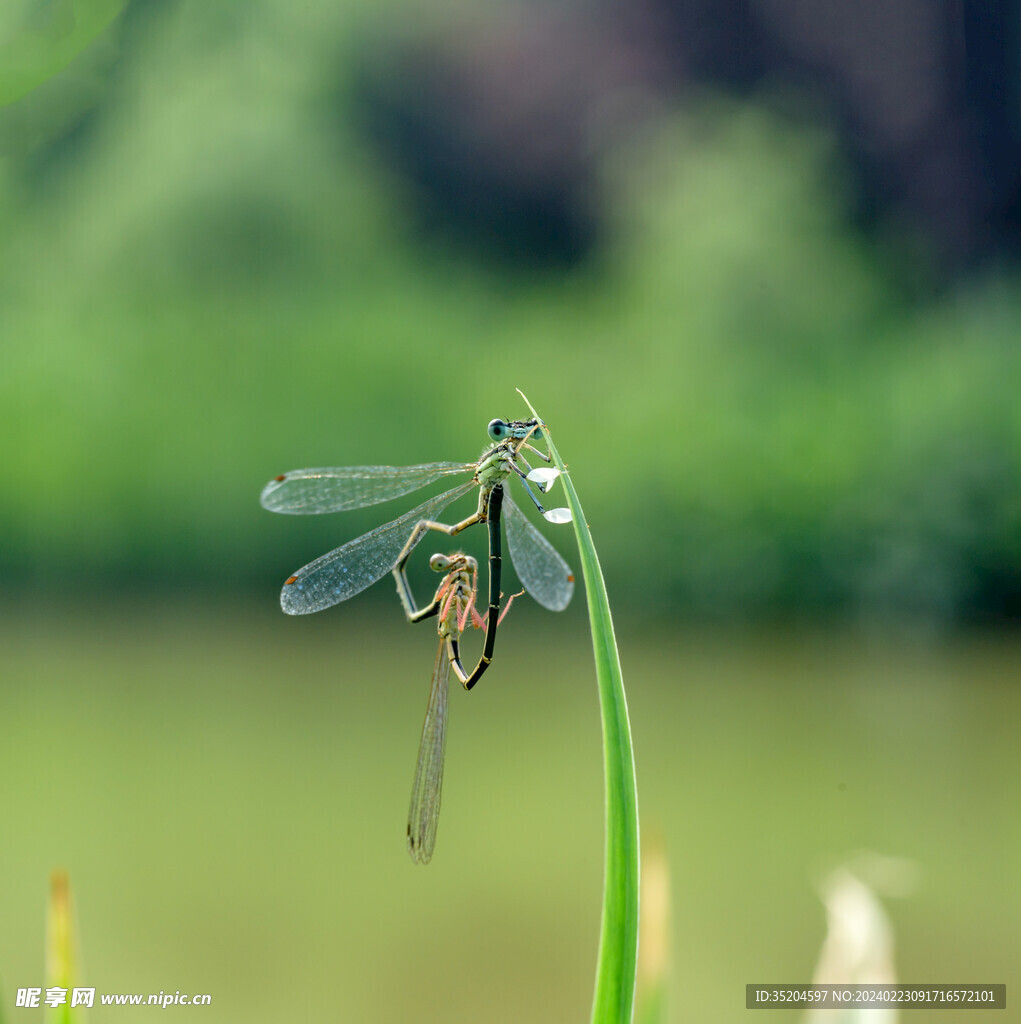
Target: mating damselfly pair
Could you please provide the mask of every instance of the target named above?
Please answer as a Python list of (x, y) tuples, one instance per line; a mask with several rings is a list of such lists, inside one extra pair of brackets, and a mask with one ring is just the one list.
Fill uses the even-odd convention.
[[(290, 614), (315, 613), (351, 598), (392, 571), (407, 619), (413, 622), (439, 615), (440, 644), (422, 736), (408, 828), (408, 847), (414, 861), (425, 863), (431, 856), (440, 797), (445, 736), (447, 679), (451, 668), (467, 690), (472, 688), (491, 663), (501, 614), (502, 523), (505, 519), (510, 556), (526, 592), (551, 611), (564, 610), (573, 595), (574, 577), (568, 565), (503, 490), (510, 475), (517, 475), (540, 513), (554, 524), (571, 521), (568, 509), (545, 510), (528, 481), (544, 494), (559, 474), (555, 468), (532, 468), (523, 454), (526, 449), (548, 463), (550, 457), (529, 443), (545, 428), (538, 420), (510, 422), (495, 418), (487, 428), (492, 443), (475, 463), (440, 462), (401, 467), (367, 466), (293, 470), (277, 477), (264, 487), (260, 503), (270, 511), (293, 514), (318, 514), (366, 507), (401, 496), (449, 476), (470, 474), (469, 478), (393, 520), (315, 559), (287, 579), (280, 594), (283, 610)], [(410, 555), (428, 531), (437, 531), (452, 537), (478, 522), (487, 524), (489, 541), (489, 607), (485, 620), (474, 609), (477, 574), (475, 560), (459, 553), (434, 555), (429, 564), (446, 575), (429, 606), (419, 610), (405, 571)], [(458, 641), (468, 619), (487, 628), (482, 653), (471, 672), (462, 666)], [(476, 486), (480, 489), (476, 513), (450, 526), (433, 518)]]

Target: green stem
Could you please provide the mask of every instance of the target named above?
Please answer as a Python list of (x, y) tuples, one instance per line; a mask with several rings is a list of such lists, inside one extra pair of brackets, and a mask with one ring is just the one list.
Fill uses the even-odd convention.
[[(561, 473), (578, 541), (590, 618), (603, 731), (605, 800), (606, 812), (604, 898), (591, 1024), (629, 1024), (633, 1014), (637, 956), (639, 903), (639, 837), (636, 778), (626, 699), (608, 599), (598, 557), (573, 482), (550, 436), (543, 428), (550, 454)], [(542, 420), (522, 393), (533, 415)]]

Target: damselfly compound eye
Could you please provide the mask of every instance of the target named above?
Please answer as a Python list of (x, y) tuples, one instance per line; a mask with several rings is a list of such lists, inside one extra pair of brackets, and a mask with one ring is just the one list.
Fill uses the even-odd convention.
[(445, 555), (438, 553), (431, 556), (429, 563), (432, 570), (439, 572), (447, 571), (451, 564), (451, 559)]
[(496, 441), (500, 441), (507, 437), (510, 432), (509, 425), (501, 419), (493, 419), (488, 426), (488, 433), (492, 440)]

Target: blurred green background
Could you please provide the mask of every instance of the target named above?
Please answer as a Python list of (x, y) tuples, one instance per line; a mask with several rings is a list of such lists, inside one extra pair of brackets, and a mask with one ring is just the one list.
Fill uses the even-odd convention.
[[(671, 1020), (738, 1020), (747, 982), (809, 980), (826, 929), (816, 879), (859, 848), (907, 858), (919, 865), (916, 891), (889, 904), (902, 980), (1015, 982), (1020, 944), (1017, 615), (1021, 602), (1020, 287), (1008, 259), (941, 277), (921, 237), (890, 219), (878, 233), (864, 228), (838, 120), (781, 90), (659, 89), (644, 80), (599, 96), (582, 170), (559, 150), (562, 124), (481, 118), (522, 157), (479, 162), (478, 110), (434, 103), (466, 69), (494, 74), (495, 110), (521, 113), (499, 90), (508, 73), (492, 38), (561, 40), (530, 8), (210, 2), (17, 2), (0, 11), (0, 414), (5, 460), (0, 507), (4, 682), (0, 694), (0, 991), (41, 984), (45, 884), (52, 867), (68, 868), (79, 909), (86, 983), (107, 991), (209, 991), (213, 1010), (175, 1010), (179, 1018), (546, 1021), (585, 1020), (591, 996), (602, 869), (600, 728), (582, 595), (559, 617), (523, 599), (502, 628), (496, 666), (470, 698), (453, 692), (443, 819), (434, 863), (416, 870), (403, 851), (404, 814), (436, 640), (429, 627), (407, 629), (388, 582), (311, 620), (284, 619), (275, 596), (287, 573), (412, 503), (309, 521), (262, 512), (257, 493), (273, 474), (300, 466), (474, 460), (493, 416), (521, 417), (520, 386), (551, 425), (584, 502), (614, 605), (634, 728), (642, 820), (664, 837), (673, 877)], [(561, 78), (521, 75), (519, 89), (568, 93), (591, 66), (564, 58)], [(536, 170), (545, 158), (566, 171), (558, 193)], [(570, 532), (543, 528), (576, 566)]]

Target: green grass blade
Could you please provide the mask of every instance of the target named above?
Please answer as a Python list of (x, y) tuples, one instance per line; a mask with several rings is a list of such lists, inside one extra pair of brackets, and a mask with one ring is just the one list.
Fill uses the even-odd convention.
[[(606, 818), (604, 888), (601, 930), (591, 1024), (630, 1024), (633, 1015), (637, 958), (639, 905), (639, 835), (636, 780), (629, 720), (621, 670), (607, 594), (598, 558), (574, 484), (548, 432), (544, 431), (550, 454), (562, 475), (579, 547), (591, 625), (603, 733)], [(535, 417), (541, 419), (526, 398), (521, 394)]]

